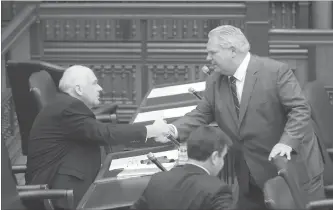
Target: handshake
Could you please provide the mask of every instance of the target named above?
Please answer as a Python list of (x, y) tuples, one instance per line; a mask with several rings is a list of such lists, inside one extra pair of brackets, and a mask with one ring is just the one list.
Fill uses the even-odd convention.
[(165, 143), (169, 141), (170, 141), (166, 136), (170, 134), (171, 135), (176, 138), (177, 138), (175, 128), (173, 125), (169, 124), (168, 124), (162, 118), (155, 120), (155, 121), (152, 125), (148, 125), (146, 126), (147, 132), (147, 138), (154, 138), (156, 142)]

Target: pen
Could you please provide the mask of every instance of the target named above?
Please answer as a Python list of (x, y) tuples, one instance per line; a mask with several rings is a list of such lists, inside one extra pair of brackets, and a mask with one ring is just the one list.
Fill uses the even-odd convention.
[(166, 137), (170, 140), (172, 140), (170, 141), (178, 147), (180, 147), (180, 143), (170, 134), (167, 134)]

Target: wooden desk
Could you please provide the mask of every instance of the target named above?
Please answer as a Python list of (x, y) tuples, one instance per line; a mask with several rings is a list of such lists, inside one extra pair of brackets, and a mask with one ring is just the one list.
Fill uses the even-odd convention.
[(94, 183), (91, 185), (78, 205), (77, 209), (92, 209), (96, 210), (113, 209), (118, 209), (127, 208), (131, 206), (140, 196), (147, 185), (150, 179), (151, 175), (137, 177), (133, 178), (122, 178), (120, 179), (116, 177), (122, 170), (115, 170), (109, 171), (110, 163), (111, 165), (112, 160), (120, 158), (138, 156), (147, 154), (151, 152), (155, 153), (174, 149), (174, 145), (166, 145), (158, 147), (151, 148), (147, 148), (131, 151), (121, 152), (108, 155), (105, 160), (99, 173), (96, 178)]

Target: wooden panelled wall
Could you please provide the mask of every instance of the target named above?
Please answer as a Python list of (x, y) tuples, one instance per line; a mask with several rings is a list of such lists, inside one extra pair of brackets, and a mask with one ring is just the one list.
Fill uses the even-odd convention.
[[(156, 84), (164, 84), (185, 81), (196, 81), (204, 78), (200, 69), (206, 62), (205, 44), (207, 40), (207, 34), (213, 28), (222, 24), (230, 24), (238, 27), (247, 32), (247, 18), (256, 14), (247, 14), (250, 6), (249, 2), (239, 3), (218, 2), (212, 3), (207, 2), (203, 3), (193, 3), (193, 6), (175, 3), (171, 6), (160, 7), (160, 16), (146, 8), (131, 6), (125, 6), (114, 9), (110, 3), (108, 8), (100, 8), (98, 3), (90, 3), (91, 7), (82, 7), (76, 4), (45, 4), (40, 6), (41, 13), (40, 21), (31, 28), (31, 35), (32, 59), (38, 59), (65, 66), (76, 64), (87, 65), (95, 71), (105, 92), (103, 100), (117, 103), (139, 105), (146, 91)], [(272, 2), (267, 4), (269, 13), (261, 24), (257, 19), (253, 21), (255, 27), (257, 21), (260, 28), (267, 20), (268, 28), (296, 28), (308, 26), (307, 19), (300, 21), (301, 17), (308, 12), (309, 5), (301, 2)], [(270, 46), (270, 56), (288, 63), (296, 70), (296, 74), (300, 71), (307, 71), (307, 49), (301, 49), (297, 46)], [(267, 40), (267, 33), (257, 33), (255, 40)], [(147, 13), (147, 18), (136, 18), (136, 15), (141, 15)], [(117, 18), (117, 14), (122, 14), (122, 18)], [(179, 4), (178, 10), (174, 5)], [(165, 17), (168, 13), (173, 16)], [(128, 13), (130, 17), (123, 15)], [(96, 12), (101, 14), (96, 16)]]

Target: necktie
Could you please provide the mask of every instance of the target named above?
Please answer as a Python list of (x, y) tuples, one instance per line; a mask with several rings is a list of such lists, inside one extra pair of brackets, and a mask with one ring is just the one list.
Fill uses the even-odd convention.
[(240, 108), (239, 101), (237, 95), (236, 82), (236, 78), (233, 76), (232, 75), (229, 79), (230, 81), (230, 85), (233, 99), (235, 107), (236, 113), (237, 113), (237, 117), (239, 117), (239, 106)]

